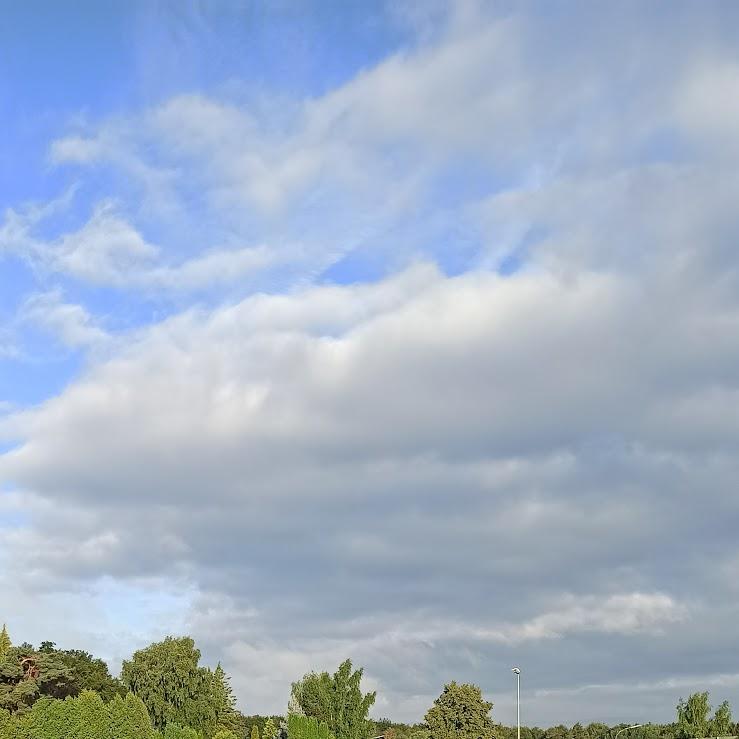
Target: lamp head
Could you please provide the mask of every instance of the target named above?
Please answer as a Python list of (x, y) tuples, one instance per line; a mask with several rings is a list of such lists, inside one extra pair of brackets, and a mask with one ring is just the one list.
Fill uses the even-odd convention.
[(521, 671), (518, 667), (514, 667), (513, 669), (512, 667), (512, 672), (518, 675)]

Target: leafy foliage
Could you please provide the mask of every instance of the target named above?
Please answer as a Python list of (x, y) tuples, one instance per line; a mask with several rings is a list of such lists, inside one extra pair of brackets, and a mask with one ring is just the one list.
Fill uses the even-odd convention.
[(116, 739), (155, 739), (156, 735), (144, 702), (132, 693), (128, 693), (123, 699), (119, 694), (115, 696), (108, 705), (110, 724), (110, 735)]
[(232, 692), (224, 672), (220, 668), (215, 672), (199, 666), (200, 654), (190, 637), (176, 638), (168, 637), (164, 640), (136, 652), (130, 661), (124, 661), (122, 671), (122, 681), (129, 690), (142, 699), (157, 730), (164, 730), (167, 724), (174, 723), (190, 727), (208, 737), (213, 737), (220, 728), (229, 729), (238, 725)]
[(710, 732), (712, 736), (725, 736), (731, 734), (733, 729), (732, 713), (728, 701), (723, 701), (716, 710), (714, 716), (711, 721)]
[(72, 704), (71, 700), (61, 700), (43, 697), (34, 704), (29, 716), (32, 735), (41, 739), (65, 739), (70, 731)]
[(458, 684), (454, 681), (446, 685), (442, 693), (425, 715), (425, 723), (429, 732), (430, 739), (493, 739), (494, 733), (493, 722), (489, 715), (493, 704), (484, 700), (479, 687), (471, 684)]
[(376, 696), (374, 692), (363, 694), (360, 688), (363, 669), (353, 671), (351, 660), (346, 659), (332, 676), (325, 672), (308, 674), (292, 685), (291, 698), (304, 714), (326, 724), (336, 739), (366, 739), (371, 727), (368, 717), (369, 710), (374, 703)]
[(11, 647), (0, 662), (0, 707), (12, 713), (23, 713), (28, 711), (38, 698), (44, 696), (59, 698), (77, 694), (78, 690), (71, 670), (53, 654), (35, 652), (25, 649), (23, 645), (17, 648)]
[[(97, 691), (104, 701), (110, 701), (116, 694), (125, 696), (126, 690), (121, 681), (111, 676), (107, 664), (101, 659), (95, 658), (88, 652), (81, 650), (61, 650), (51, 649), (50, 653), (56, 655), (59, 661), (67, 666), (72, 672), (78, 691), (87, 690)], [(44, 646), (50, 644), (54, 648), (53, 642), (44, 642), (39, 651), (43, 651)]]
[(199, 735), (193, 728), (182, 726), (176, 723), (168, 723), (163, 734), (163, 739), (198, 739)]
[(81, 691), (79, 696), (70, 701), (69, 719), (70, 729), (67, 735), (67, 739), (107, 739), (110, 735), (110, 717), (107, 707), (98, 693), (90, 690)]
[(262, 739), (275, 739), (278, 731), (278, 725), (273, 717), (269, 717), (266, 722), (262, 731)]
[(708, 715), (710, 711), (708, 692), (694, 693), (685, 701), (681, 698), (677, 706), (677, 739), (691, 739), (695, 737), (704, 737), (708, 736), (709, 722)]
[(287, 731), (288, 739), (334, 739), (327, 724), (323, 721), (318, 721), (315, 717), (302, 715), (295, 713), (288, 715), (287, 724)]

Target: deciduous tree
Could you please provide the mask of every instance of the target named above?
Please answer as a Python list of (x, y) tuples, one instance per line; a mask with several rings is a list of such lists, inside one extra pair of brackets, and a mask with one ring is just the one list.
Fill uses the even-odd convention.
[(731, 734), (733, 725), (731, 708), (728, 701), (723, 701), (716, 710), (710, 724), (710, 732), (712, 736), (725, 736)]
[(175, 723), (193, 728), (207, 737), (212, 737), (221, 728), (230, 729), (238, 725), (238, 717), (233, 705), (233, 696), (225, 674), (220, 667), (214, 672), (205, 667), (199, 666), (200, 652), (190, 637), (168, 638), (136, 652), (131, 660), (123, 662), (122, 679), (125, 686), (144, 701), (154, 726), (158, 730), (164, 730), (168, 723)]
[(291, 697), (306, 716), (314, 718), (325, 723), (336, 739), (366, 739), (371, 726), (368, 717), (369, 710), (374, 703), (376, 696), (374, 692), (363, 694), (360, 687), (363, 669), (352, 670), (352, 662), (348, 659), (342, 663), (334, 674), (330, 675), (326, 672), (308, 674), (292, 685)]
[(494, 729), (490, 713), (493, 703), (484, 700), (479, 687), (474, 685), (452, 682), (446, 685), (442, 693), (425, 715), (425, 723), (429, 732), (430, 739), (493, 739)]
[(708, 691), (691, 694), (686, 701), (681, 698), (677, 706), (677, 725), (676, 736), (680, 739), (690, 739), (708, 736), (709, 722), (708, 716), (710, 711)]

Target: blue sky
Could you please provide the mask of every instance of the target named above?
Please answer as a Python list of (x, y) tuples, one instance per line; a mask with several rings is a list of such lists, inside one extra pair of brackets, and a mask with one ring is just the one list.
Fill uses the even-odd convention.
[(494, 718), (511, 723), (516, 715), (510, 665), (523, 666), (527, 723), (669, 720), (680, 695), (709, 688), (715, 701), (737, 697), (736, 523), (739, 284), (736, 255), (739, 145), (739, 9), (731, 2), (652, 4), (428, 2), (222, 2), (5, 3), (0, 40), (0, 468), (0, 580), (12, 637), (88, 648), (118, 665), (132, 650), (168, 633), (193, 633), (210, 663), (224, 662), (245, 712), (282, 711), (292, 679), (353, 657), (378, 693), (377, 714), (418, 721), (448, 679), (475, 681), (495, 703)]

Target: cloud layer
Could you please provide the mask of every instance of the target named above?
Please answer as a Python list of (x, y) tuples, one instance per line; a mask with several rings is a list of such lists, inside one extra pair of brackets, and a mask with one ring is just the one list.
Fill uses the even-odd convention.
[[(245, 711), (282, 711), (293, 678), (352, 656), (380, 692), (377, 713), (417, 721), (448, 679), (474, 680), (494, 699), (497, 720), (514, 720), (509, 666), (521, 663), (528, 692), (527, 723), (669, 719), (678, 695), (707, 687), (728, 698), (736, 684), (737, 457), (739, 438), (739, 282), (734, 81), (739, 59), (717, 16), (684, 8), (666, 21), (643, 8), (542, 19), (460, 3), (449, 16), (409, 12), (417, 36), (408, 44), (321, 94), (290, 98), (182, 91), (143, 110), (75, 123), (49, 143), (49, 163), (78, 183), (58, 201), (9, 208), (0, 231), (0, 255), (31, 268), (36, 280), (12, 324), (7, 354), (29, 325), (54, 334), (68, 350), (87, 351), (65, 389), (33, 407), (7, 407), (1, 417), (0, 561), (27, 578), (0, 577), (17, 606), (12, 627), (38, 639), (57, 636), (32, 614), (31, 596), (62, 605), (65, 640), (89, 639), (115, 661), (148, 639), (188, 629), (231, 672)], [(135, 318), (116, 326), (121, 304)]]

